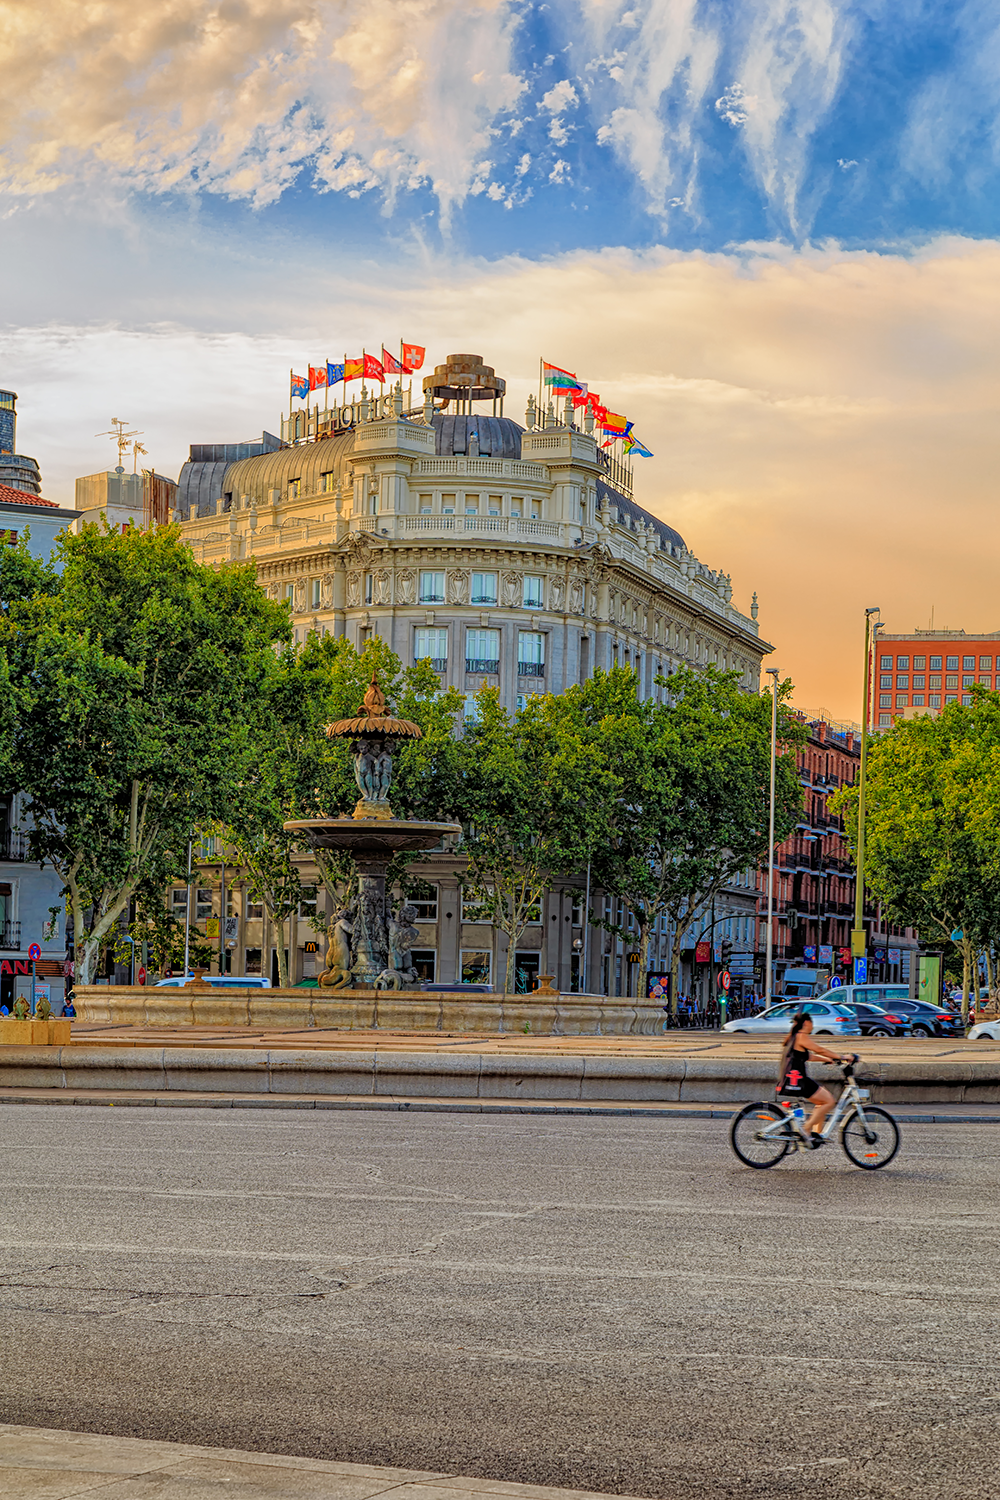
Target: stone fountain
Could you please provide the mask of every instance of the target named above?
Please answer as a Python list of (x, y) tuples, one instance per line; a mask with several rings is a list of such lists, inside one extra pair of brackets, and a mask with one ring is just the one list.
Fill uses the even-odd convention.
[(394, 748), (401, 740), (421, 738), (420, 726), (387, 714), (385, 698), (374, 671), (357, 716), (326, 726), (330, 738), (350, 738), (359, 799), (351, 816), (286, 822), (284, 830), (298, 835), (314, 848), (351, 851), (359, 871), (357, 892), (334, 917), (324, 971), (319, 977), (319, 985), (333, 989), (399, 989), (413, 984), (417, 977), (408, 953), (418, 934), (412, 925), (415, 909), (404, 906), (395, 918), (386, 894), (386, 874), (396, 852), (434, 849), (444, 837), (458, 835), (462, 829), (457, 823), (396, 819), (389, 803)]

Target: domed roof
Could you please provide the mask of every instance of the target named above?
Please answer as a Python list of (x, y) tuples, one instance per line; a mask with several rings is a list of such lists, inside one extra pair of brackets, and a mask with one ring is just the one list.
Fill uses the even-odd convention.
[(435, 412), (432, 418), (436, 441), (436, 455), (468, 455), (471, 437), (476, 436), (479, 456), (512, 459), (521, 459), (521, 439), (524, 429), (510, 418), (479, 415), (457, 415)]

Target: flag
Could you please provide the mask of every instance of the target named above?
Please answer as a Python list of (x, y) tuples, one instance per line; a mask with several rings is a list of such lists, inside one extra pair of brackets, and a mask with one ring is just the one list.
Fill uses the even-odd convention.
[(577, 380), (575, 375), (558, 367), (549, 364), (543, 360), (543, 383), (551, 389), (563, 391), (586, 391), (586, 386)]
[(364, 362), (362, 357), (347, 358), (345, 355), (344, 370), (344, 379), (345, 383), (356, 379), (362, 379), (364, 372)]
[(384, 370), (382, 365), (376, 357), (365, 353), (363, 357), (363, 376), (373, 379), (384, 381)]
[(309, 391), (319, 388), (325, 388), (327, 384), (327, 368), (325, 364), (323, 366), (317, 367), (309, 366)]
[(628, 455), (635, 453), (640, 456), (648, 458), (654, 456), (652, 452), (635, 437), (630, 431), (626, 437), (623, 447), (624, 453)]
[(381, 360), (383, 370), (385, 374), (400, 374), (405, 372), (402, 363), (393, 355), (387, 351), (383, 344)]
[(291, 374), (291, 394), (292, 398), (297, 398), (306, 399), (309, 393), (310, 387), (308, 378), (298, 376)]
[(332, 386), (343, 381), (345, 377), (345, 367), (344, 363), (334, 363), (327, 361), (327, 383), (328, 387)]
[(401, 361), (404, 373), (413, 373), (422, 367), (425, 355), (425, 347), (406, 343), (401, 343)]
[(596, 421), (601, 424), (608, 415), (607, 408), (601, 402), (598, 394), (588, 392), (585, 388), (581, 391), (571, 393), (574, 408), (582, 407), (591, 411)]
[(626, 418), (618, 414), (606, 411), (601, 421), (601, 426), (606, 436), (613, 439), (626, 437), (631, 424), (627, 422)]

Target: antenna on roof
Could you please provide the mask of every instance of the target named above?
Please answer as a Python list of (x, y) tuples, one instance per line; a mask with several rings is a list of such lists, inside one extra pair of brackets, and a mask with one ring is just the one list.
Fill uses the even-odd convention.
[[(126, 431), (127, 423), (113, 416), (111, 420), (111, 430), (94, 436), (109, 436), (116, 445), (118, 452), (118, 465), (115, 471), (120, 474), (125, 472), (122, 460), (125, 452), (131, 441), (145, 435), (139, 430)], [(140, 450), (145, 452), (145, 448)]]

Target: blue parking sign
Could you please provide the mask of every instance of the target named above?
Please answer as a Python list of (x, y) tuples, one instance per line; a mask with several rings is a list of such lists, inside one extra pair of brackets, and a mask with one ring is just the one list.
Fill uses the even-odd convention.
[(854, 984), (864, 984), (867, 980), (867, 957), (863, 956), (854, 958)]

